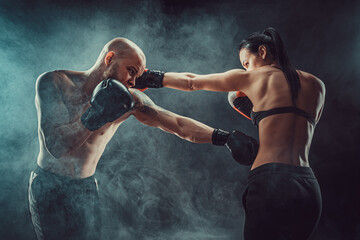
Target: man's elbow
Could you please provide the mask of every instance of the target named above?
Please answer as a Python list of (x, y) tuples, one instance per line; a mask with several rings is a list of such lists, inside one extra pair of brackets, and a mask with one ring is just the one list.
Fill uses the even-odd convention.
[(197, 139), (195, 135), (191, 134), (188, 135), (186, 140), (193, 143), (197, 143)]
[(182, 119), (177, 119), (177, 123), (179, 128), (177, 133), (179, 137), (190, 142), (196, 142), (196, 138), (194, 134), (194, 131), (188, 130), (190, 129), (186, 127), (186, 120)]
[(191, 133), (187, 132), (183, 130), (184, 131), (180, 131), (178, 134), (179, 137), (187, 141), (191, 142), (196, 143), (196, 139), (195, 135), (194, 135)]

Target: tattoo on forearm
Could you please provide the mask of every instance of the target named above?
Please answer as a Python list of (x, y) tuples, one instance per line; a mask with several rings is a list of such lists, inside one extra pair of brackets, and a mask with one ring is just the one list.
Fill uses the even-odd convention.
[(156, 110), (154, 108), (155, 105), (151, 99), (144, 94), (140, 92), (137, 91), (133, 93), (135, 93), (136, 99), (135, 107), (137, 110), (146, 114), (152, 115), (156, 114)]
[(149, 120), (158, 122), (158, 123), (162, 124), (162, 118), (165, 117), (172, 117), (173, 113), (162, 108), (158, 106), (147, 96), (144, 93), (136, 91), (135, 93), (136, 101), (135, 108), (140, 112), (147, 116)]

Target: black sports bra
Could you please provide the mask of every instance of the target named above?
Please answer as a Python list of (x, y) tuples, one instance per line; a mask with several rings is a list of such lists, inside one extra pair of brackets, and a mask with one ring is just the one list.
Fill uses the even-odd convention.
[[(304, 117), (305, 118), (314, 126), (316, 125), (316, 122), (314, 118), (307, 112), (298, 108), (295, 106), (289, 106), (287, 107), (280, 107), (267, 110), (263, 111), (253, 112), (253, 109), (251, 109), (251, 119), (254, 125), (258, 127), (259, 122), (264, 118), (265, 118), (272, 115), (286, 113), (294, 113)], [(280, 70), (282, 70), (278, 67), (274, 66), (273, 67), (277, 68)]]
[(302, 116), (305, 118), (314, 126), (316, 125), (315, 119), (308, 113), (307, 112), (296, 107), (291, 106), (289, 107), (283, 107), (275, 108), (263, 111), (253, 112), (253, 110), (251, 110), (251, 119), (254, 125), (258, 127), (259, 122), (264, 118), (265, 118), (272, 115), (284, 113), (294, 113)]

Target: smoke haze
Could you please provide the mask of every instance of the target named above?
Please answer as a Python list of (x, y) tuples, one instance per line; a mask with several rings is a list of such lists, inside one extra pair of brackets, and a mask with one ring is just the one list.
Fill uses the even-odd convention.
[[(18, 2), (5, 0), (0, 2), (0, 101), (2, 108), (0, 123), (0, 205), (0, 235), (2, 239), (35, 239), (27, 204), (27, 186), (30, 172), (35, 166), (39, 148), (37, 133), (37, 118), (34, 103), (36, 78), (43, 72), (62, 69), (80, 71), (89, 69), (95, 62), (103, 46), (114, 37), (125, 37), (135, 42), (145, 52), (148, 68), (174, 72), (215, 73), (240, 67), (237, 50), (239, 42), (252, 32), (262, 30), (269, 26), (275, 27), (282, 36), (293, 64), (299, 69), (312, 73), (324, 81), (327, 89), (326, 104), (322, 119), (316, 129), (309, 161), (319, 181), (323, 195), (323, 214), (313, 239), (360, 239), (359, 196), (353, 193), (359, 192), (359, 171), (360, 117), (360, 88), (359, 73), (360, 31), (359, 4), (355, 2), (338, 3), (311, 1), (223, 1), (192, 2), (174, 1), (106, 1), (28, 1)], [(242, 239), (244, 216), (241, 199), (249, 169), (235, 163), (225, 148), (189, 143), (167, 133), (143, 125), (131, 117), (119, 127), (118, 131), (108, 145), (99, 163), (96, 175), (99, 182), (103, 223), (102, 239), (226, 240)], [(227, 101), (227, 94), (203, 91), (185, 92), (169, 89), (156, 89), (145, 92), (157, 105), (179, 114), (193, 118), (213, 127), (231, 130), (237, 129), (257, 138), (257, 131), (250, 122), (232, 110)]]

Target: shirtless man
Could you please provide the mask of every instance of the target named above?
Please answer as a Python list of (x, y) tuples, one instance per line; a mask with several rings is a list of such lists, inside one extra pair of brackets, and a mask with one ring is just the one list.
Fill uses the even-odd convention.
[(37, 79), (35, 100), (38, 116), (38, 131), (40, 146), (40, 151), (37, 161), (37, 167), (31, 174), (29, 184), (29, 199), (31, 216), (38, 239), (100, 239), (100, 226), (98, 188), (94, 174), (99, 160), (107, 144), (114, 134), (121, 123), (131, 115), (144, 124), (155, 127), (174, 134), (186, 140), (197, 143), (212, 143), (216, 145), (226, 145), (232, 153), (235, 158), (244, 158), (244, 153), (241, 146), (246, 146), (243, 140), (253, 143), (257, 151), (256, 142), (250, 137), (235, 131), (229, 136), (228, 132), (218, 129), (214, 129), (199, 122), (167, 111), (155, 105), (145, 94), (138, 90), (129, 88), (135, 86), (135, 79), (144, 73), (146, 59), (142, 51), (135, 43), (123, 38), (115, 38), (105, 45), (98, 59), (93, 67), (84, 72), (67, 71), (63, 70), (44, 73)]

